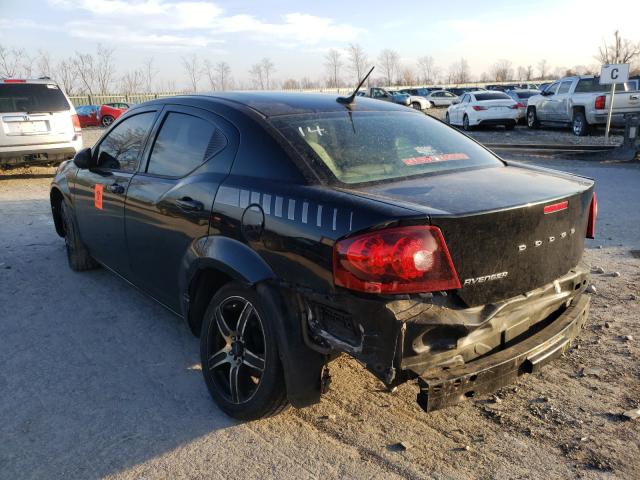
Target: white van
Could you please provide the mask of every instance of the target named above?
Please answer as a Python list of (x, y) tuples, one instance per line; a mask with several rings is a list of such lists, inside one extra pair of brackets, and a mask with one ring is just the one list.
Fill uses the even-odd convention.
[(49, 79), (0, 79), (0, 167), (21, 165), (58, 163), (75, 155), (82, 147), (82, 141), (80, 123), (74, 108), (67, 96), (55, 82)]

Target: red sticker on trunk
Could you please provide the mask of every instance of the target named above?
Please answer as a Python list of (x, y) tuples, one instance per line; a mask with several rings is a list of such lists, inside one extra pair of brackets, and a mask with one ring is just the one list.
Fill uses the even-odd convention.
[(466, 154), (462, 153), (449, 153), (451, 154), (446, 154), (425, 156), (408, 158), (402, 159), (403, 163), (409, 166), (431, 163), (446, 161), (457, 160), (468, 160), (469, 158)]
[(94, 190), (94, 204), (95, 208), (99, 209), (103, 209), (103, 185), (101, 184), (96, 184)]

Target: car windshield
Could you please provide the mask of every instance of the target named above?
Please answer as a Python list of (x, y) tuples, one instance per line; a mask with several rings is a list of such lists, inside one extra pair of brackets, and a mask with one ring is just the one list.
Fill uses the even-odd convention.
[(50, 84), (6, 83), (0, 83), (0, 113), (23, 112), (31, 113), (38, 112), (51, 112), (68, 111), (70, 106), (61, 90), (55, 85)]
[(310, 159), (312, 168), (317, 168), (318, 163), (330, 171), (339, 182), (350, 184), (386, 180), (473, 167), (502, 165), (501, 161), (485, 149), (453, 129), (425, 115), (408, 112), (356, 112), (350, 113), (344, 112), (279, 116), (272, 118), (273, 124), (304, 157)]
[(510, 99), (512, 98), (508, 95), (504, 93), (500, 92), (491, 92), (483, 93), (485, 92), (481, 93), (476, 93), (474, 94), (477, 101), (493, 100), (497, 100)]

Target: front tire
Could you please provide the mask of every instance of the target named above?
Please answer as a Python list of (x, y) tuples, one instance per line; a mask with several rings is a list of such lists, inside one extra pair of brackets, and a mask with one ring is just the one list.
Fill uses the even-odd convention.
[(61, 213), (64, 232), (64, 236), (67, 255), (69, 267), (75, 271), (85, 271), (98, 268), (99, 264), (91, 256), (87, 248), (82, 241), (80, 237), (75, 219), (71, 210), (64, 201), (61, 204)]
[(449, 125), (451, 125), (450, 116), (448, 111), (445, 116), (445, 123)]
[(572, 123), (572, 130), (575, 136), (586, 136), (589, 132), (589, 126), (586, 120), (585, 114), (581, 111), (574, 112)]
[(420, 111), (422, 110), (421, 105), (419, 102), (413, 102), (411, 105), (413, 109)]
[(200, 344), (202, 372), (208, 389), (213, 399), (227, 415), (240, 420), (252, 420), (278, 414), (288, 406), (283, 368), (280, 361), (274, 323), (279, 319), (267, 317), (269, 310), (264, 306), (263, 301), (255, 290), (234, 282), (221, 288), (213, 297), (205, 314), (202, 327)]

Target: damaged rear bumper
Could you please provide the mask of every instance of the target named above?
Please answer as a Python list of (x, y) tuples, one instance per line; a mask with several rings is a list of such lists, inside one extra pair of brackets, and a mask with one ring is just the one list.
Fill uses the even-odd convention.
[(427, 412), (455, 404), (465, 399), (492, 392), (501, 387), (513, 382), (519, 375), (537, 372), (543, 365), (559, 356), (568, 349), (571, 343), (585, 323), (588, 315), (590, 299), (586, 294), (580, 294), (555, 320), (533, 335), (503, 350), (487, 355), (465, 365), (418, 377), (419, 393), (416, 401)]

